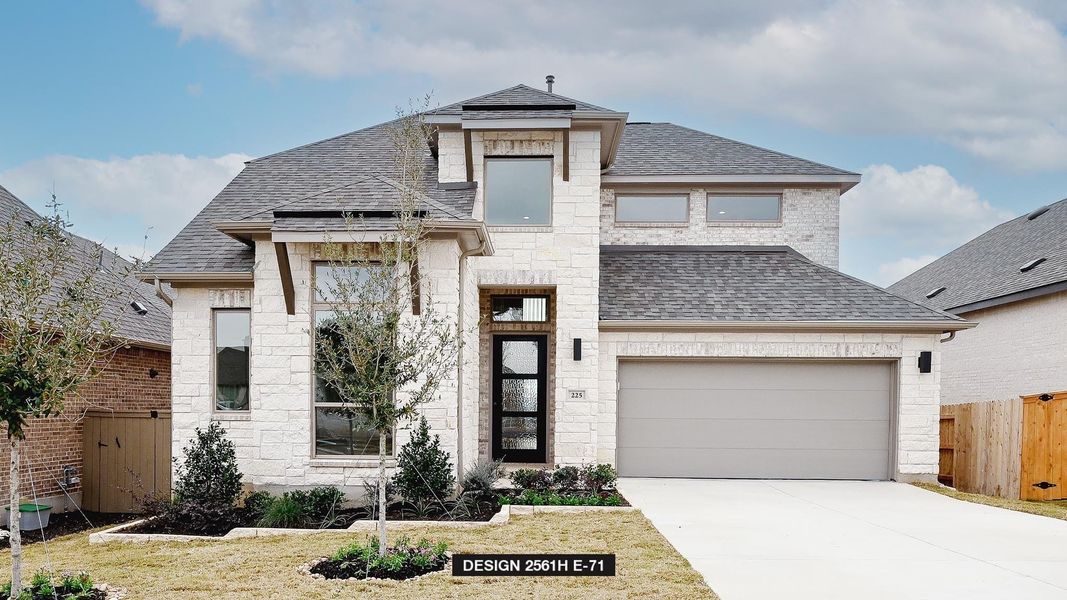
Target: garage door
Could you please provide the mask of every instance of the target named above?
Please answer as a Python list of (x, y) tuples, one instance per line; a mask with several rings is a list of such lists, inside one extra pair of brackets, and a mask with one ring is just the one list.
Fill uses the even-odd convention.
[(654, 477), (846, 479), (888, 479), (890, 471), (892, 385), (890, 364), (870, 362), (680, 361), (628, 361), (620, 363), (619, 381), (618, 466), (621, 476)]

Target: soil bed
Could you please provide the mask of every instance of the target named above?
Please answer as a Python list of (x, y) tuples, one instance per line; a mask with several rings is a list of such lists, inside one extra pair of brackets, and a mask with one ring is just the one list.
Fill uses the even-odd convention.
[[(354, 557), (348, 560), (340, 561), (332, 559), (325, 559), (311, 567), (309, 571), (314, 575), (320, 575), (327, 579), (380, 579), (403, 580), (412, 578), (443, 570), (447, 564), (449, 559), (446, 555), (431, 559), (430, 565), (422, 567), (411, 564), (410, 560), (405, 561), (404, 566), (397, 570), (387, 570), (379, 568), (368, 570), (366, 562), (359, 557)], [(411, 550), (408, 554), (413, 556), (416, 550)]]
[[(49, 525), (42, 530), (25, 531), (21, 532), (21, 537), (23, 546), (41, 543), (43, 539), (50, 541), (60, 537), (88, 530), (126, 522), (138, 516), (124, 513), (73, 512), (56, 513), (50, 514)], [(0, 540), (0, 549), (8, 549), (10, 546), (8, 536)]]

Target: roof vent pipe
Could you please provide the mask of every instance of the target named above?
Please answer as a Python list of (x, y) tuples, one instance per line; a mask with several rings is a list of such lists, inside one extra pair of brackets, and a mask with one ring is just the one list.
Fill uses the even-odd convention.
[(545, 78), (547, 86), (548, 93), (553, 93), (553, 86), (555, 79), (554, 75), (549, 74)]

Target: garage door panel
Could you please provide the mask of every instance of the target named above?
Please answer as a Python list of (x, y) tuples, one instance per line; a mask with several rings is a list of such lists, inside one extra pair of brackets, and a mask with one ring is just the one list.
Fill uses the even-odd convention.
[(884, 463), (885, 452), (878, 450), (855, 451), (837, 450), (794, 450), (784, 454), (779, 450), (725, 449), (698, 451), (674, 448), (666, 448), (652, 454), (641, 449), (619, 448), (620, 476), (635, 477), (675, 477), (706, 478), (712, 472), (716, 478), (821, 479), (885, 479), (888, 473)]
[(887, 362), (854, 361), (850, 362), (699, 360), (624, 361), (620, 364), (618, 405), (617, 458), (621, 476), (756, 478), (887, 479), (891, 463), (892, 366)]
[(620, 418), (656, 418), (665, 415), (697, 415), (712, 409), (717, 418), (730, 419), (746, 418), (813, 419), (845, 420), (854, 419), (889, 419), (889, 410), (885, 392), (828, 390), (819, 392), (780, 390), (771, 391), (763, 390), (657, 390), (623, 389), (620, 393)]
[[(709, 363), (697, 360), (651, 361), (645, 363), (636, 363), (648, 368), (620, 369), (620, 386), (629, 389), (745, 389), (757, 382), (762, 389), (812, 389), (862, 390), (867, 389), (888, 391), (890, 381), (879, 376), (885, 371), (885, 363), (858, 361), (852, 364), (821, 362), (788, 362), (782, 361), (742, 362), (730, 360)], [(769, 367), (777, 374), (774, 378), (765, 378)], [(828, 386), (828, 376), (833, 384)]]
[(618, 434), (626, 439), (628, 448), (737, 449), (776, 449), (799, 450), (804, 449), (881, 450), (883, 456), (890, 446), (883, 421), (837, 421), (830, 423), (820, 420), (784, 420), (750, 419), (723, 420), (707, 419), (620, 419)]

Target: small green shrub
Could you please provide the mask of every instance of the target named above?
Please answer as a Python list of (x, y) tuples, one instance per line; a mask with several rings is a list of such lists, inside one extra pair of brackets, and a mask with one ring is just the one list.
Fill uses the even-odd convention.
[(562, 494), (550, 491), (542, 492), (527, 489), (514, 496), (501, 495), (499, 499), (501, 504), (540, 506), (617, 506), (621, 505), (621, 496), (614, 494), (603, 496), (591, 494)]
[(195, 503), (207, 507), (223, 508), (234, 506), (241, 493), (241, 481), (242, 475), (238, 469), (234, 445), (226, 438), (225, 431), (219, 424), (213, 421), (206, 430), (196, 429), (194, 437), (187, 446), (183, 448), (184, 460), (177, 465), (174, 487), (174, 499), (176, 503)]
[(293, 490), (284, 494), (302, 506), (309, 521), (316, 526), (328, 526), (334, 522), (346, 499), (345, 495), (340, 489), (330, 486), (322, 486), (307, 490)]
[(617, 473), (614, 467), (609, 464), (598, 464), (594, 465), (590, 464), (582, 467), (580, 474), (581, 483), (584, 488), (597, 495), (605, 489), (614, 488), (617, 478)]
[(461, 485), (461, 495), (481, 499), (494, 497), (496, 493), (494, 487), (495, 483), (504, 476), (502, 461), (483, 459), (477, 462), (465, 471)]
[(397, 457), (397, 471), (393, 481), (400, 495), (409, 502), (416, 503), (442, 502), (453, 494), (455, 486), (454, 468), (448, 453), (442, 449), (439, 435), (430, 435), (429, 425), (426, 419), (422, 417), (412, 434), (410, 439), (400, 450)]
[[(93, 587), (93, 581), (87, 573), (64, 573), (57, 576), (46, 570), (40, 570), (33, 575), (29, 583), (18, 596), (18, 600), (101, 600), (106, 597), (106, 593)], [(11, 583), (9, 582), (0, 589), (4, 599), (11, 597)]]
[(244, 499), (243, 503), (247, 516), (250, 521), (258, 521), (266, 511), (273, 500), (273, 496), (269, 493), (265, 491), (255, 491), (248, 494)]
[(571, 491), (579, 487), (581, 473), (578, 467), (574, 466), (561, 466), (557, 465), (555, 470), (551, 473), (551, 484), (554, 489), (562, 491)]
[(281, 496), (273, 498), (260, 518), (257, 524), (260, 527), (285, 528), (300, 528), (309, 526), (311, 522), (305, 505), (286, 492)]
[(383, 556), (378, 555), (379, 546), (377, 539), (371, 539), (366, 542), (355, 542), (338, 549), (325, 561), (312, 568), (313, 573), (320, 574), (329, 579), (345, 579), (352, 577), (361, 579), (367, 577), (403, 579), (442, 569), (447, 561), (447, 545), (443, 542), (432, 544), (424, 538), (413, 546), (407, 537), (400, 537), (393, 546), (388, 548)]
[(545, 469), (517, 469), (511, 473), (510, 479), (514, 486), (523, 490), (531, 490), (544, 491), (550, 489), (552, 484), (552, 478), (550, 473)]

